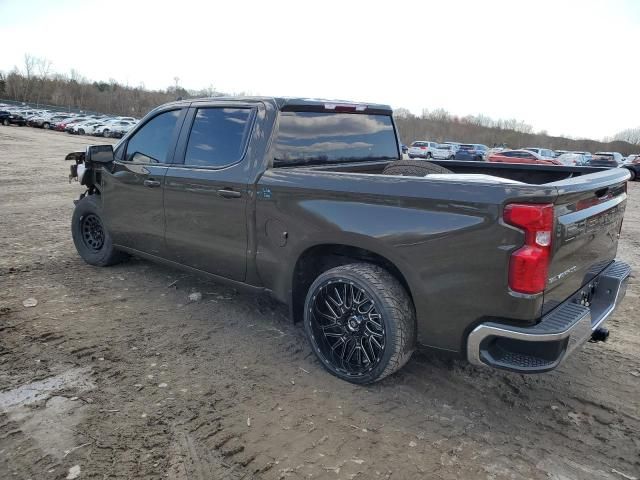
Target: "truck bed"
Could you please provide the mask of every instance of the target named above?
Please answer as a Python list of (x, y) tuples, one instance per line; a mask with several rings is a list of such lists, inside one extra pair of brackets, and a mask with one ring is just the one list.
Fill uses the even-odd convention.
[[(406, 275), (406, 281), (414, 296), (418, 317), (420, 343), (438, 348), (459, 351), (463, 328), (489, 318), (521, 325), (534, 324), (545, 314), (586, 285), (615, 259), (617, 240), (626, 201), (627, 171), (616, 169), (455, 161), (433, 162), (461, 174), (482, 174), (511, 179), (520, 183), (485, 183), (451, 179), (442, 182), (436, 177), (390, 176), (381, 174), (389, 161), (367, 161), (322, 165), (305, 165), (268, 169), (258, 182), (258, 190), (268, 192), (270, 204), (258, 202), (256, 219), (277, 218), (288, 228), (288, 235), (310, 245), (316, 243), (346, 242), (388, 258)], [(502, 218), (505, 206), (512, 203), (553, 204), (555, 217), (547, 286), (543, 294), (519, 295), (509, 291), (507, 280), (510, 255), (524, 244), (522, 231), (505, 224)], [(275, 272), (278, 268), (278, 254), (267, 249), (258, 252), (259, 271)]]
[[(468, 161), (442, 160), (432, 160), (428, 162), (447, 168), (455, 173), (474, 174), (485, 174), (517, 181), (533, 185), (542, 185), (594, 173), (600, 171), (608, 170), (606, 168), (590, 167), (557, 166), (543, 165), (514, 164)], [(338, 164), (304, 167), (318, 170), (372, 174), (381, 174), (388, 161), (379, 161), (375, 162), (367, 162)]]

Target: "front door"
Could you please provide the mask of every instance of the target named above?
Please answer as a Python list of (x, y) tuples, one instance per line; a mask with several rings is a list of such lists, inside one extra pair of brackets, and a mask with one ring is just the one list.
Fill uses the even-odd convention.
[(244, 156), (249, 135), (256, 109), (250, 106), (219, 106), (203, 104), (189, 110), (176, 152), (176, 164), (169, 166), (165, 175), (165, 206), (166, 240), (170, 258), (182, 264), (213, 274), (239, 281), (245, 280), (247, 256), (247, 214), (249, 166)]
[(164, 182), (168, 164), (172, 161), (175, 144), (186, 110), (175, 109), (161, 112), (146, 121), (116, 152), (113, 173), (104, 172), (102, 181), (104, 217), (106, 224), (115, 244), (124, 246), (155, 255), (162, 256), (166, 253), (164, 238)]

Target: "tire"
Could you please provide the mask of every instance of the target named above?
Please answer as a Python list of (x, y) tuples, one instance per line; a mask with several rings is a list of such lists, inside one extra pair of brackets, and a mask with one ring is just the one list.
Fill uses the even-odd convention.
[(409, 159), (414, 159), (415, 157), (411, 155), (408, 155)]
[(47, 122), (46, 121), (43, 125), (43, 129), (48, 129), (50, 128), (50, 124)]
[[(305, 300), (304, 322), (305, 332), (314, 352), (325, 369), (342, 380), (357, 384), (368, 384), (378, 381), (395, 372), (405, 365), (415, 349), (416, 337), (416, 326), (414, 306), (407, 292), (397, 279), (381, 266), (365, 263), (354, 263), (330, 269), (321, 274), (310, 287)], [(327, 303), (332, 309), (326, 308)]]
[(79, 201), (75, 207), (72, 218), (72, 235), (75, 246), (79, 254), (84, 261), (91, 265), (104, 267), (118, 263), (127, 258), (126, 254), (117, 250), (113, 247), (112, 240), (101, 219), (101, 212), (100, 199), (99, 195), (88, 195)]
[(386, 166), (382, 173), (384, 175), (416, 176), (423, 177), (428, 174), (434, 174), (453, 173), (452, 171), (440, 166), (426, 161), (403, 160), (393, 162)]
[(3, 121), (3, 125), (5, 126), (9, 126), (10, 124), (9, 120), (8, 119), (4, 119)]
[(110, 132), (109, 129), (105, 129), (102, 133), (102, 136), (106, 138), (108, 138), (110, 136)]
[(428, 152), (426, 156), (427, 159), (431, 159), (432, 157), (432, 153), (430, 152)]

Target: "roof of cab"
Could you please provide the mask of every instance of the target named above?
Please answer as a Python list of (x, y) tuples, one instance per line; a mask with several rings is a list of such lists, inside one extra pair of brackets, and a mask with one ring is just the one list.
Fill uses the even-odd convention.
[(357, 102), (351, 101), (293, 97), (244, 96), (217, 96), (215, 97), (209, 97), (180, 100), (166, 104), (164, 105), (188, 105), (192, 103), (209, 102), (231, 102), (235, 101), (240, 102), (259, 102), (270, 103), (280, 110), (286, 107), (323, 107), (327, 105), (354, 106), (366, 106), (367, 110), (392, 111), (389, 105), (364, 102)]

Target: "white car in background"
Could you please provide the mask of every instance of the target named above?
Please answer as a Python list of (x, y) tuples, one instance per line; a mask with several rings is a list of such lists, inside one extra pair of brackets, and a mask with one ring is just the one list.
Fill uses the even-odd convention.
[(77, 124), (74, 124), (71, 130), (73, 134), (90, 135), (94, 133), (95, 129), (104, 124), (97, 120), (90, 120), (85, 122), (81, 122)]
[(451, 160), (455, 159), (455, 155), (458, 149), (459, 149), (459, 145), (451, 143), (445, 143), (443, 144), (439, 144), (432, 152), (432, 158), (436, 159), (447, 160)]
[(121, 138), (138, 123), (134, 121), (132, 122), (126, 121), (124, 122), (118, 122), (114, 124), (108, 136), (115, 138)]
[(552, 159), (556, 157), (556, 155), (554, 151), (549, 149), (534, 147), (529, 147), (522, 150), (525, 150), (530, 151), (535, 153), (544, 158)]
[(132, 124), (133, 122), (117, 119), (113, 119), (101, 123), (103, 124), (94, 129), (93, 135), (96, 136), (110, 137), (112, 131), (116, 130), (117, 131), (121, 128)]
[(417, 158), (423, 158), (427, 159), (432, 157), (432, 153), (439, 143), (431, 141), (414, 141), (411, 145), (408, 150), (408, 155), (410, 159)]
[(564, 165), (569, 166), (585, 166), (589, 164), (590, 157), (580, 153), (564, 153), (557, 157), (555, 160), (560, 162)]

